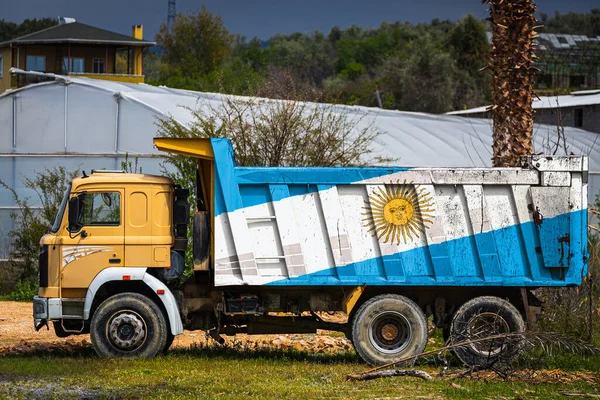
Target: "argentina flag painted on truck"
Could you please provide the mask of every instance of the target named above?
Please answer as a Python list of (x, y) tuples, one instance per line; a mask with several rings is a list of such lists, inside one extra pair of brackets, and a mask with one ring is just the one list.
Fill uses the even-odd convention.
[(578, 285), (587, 271), (587, 158), (579, 156), (559, 157), (528, 157), (521, 168), (427, 168), (371, 167), (302, 168), (236, 167), (230, 142), (225, 139), (211, 139), (215, 164), (214, 187), (214, 257), (216, 286), (251, 285), (305, 286), (312, 285), (353, 286), (359, 285), (444, 286), (518, 286), (525, 287)]

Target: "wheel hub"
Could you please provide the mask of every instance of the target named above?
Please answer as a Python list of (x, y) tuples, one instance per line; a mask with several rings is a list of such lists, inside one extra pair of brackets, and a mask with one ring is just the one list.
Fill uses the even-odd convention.
[(145, 324), (142, 318), (134, 312), (122, 312), (111, 319), (108, 330), (109, 330), (109, 338), (112, 344), (117, 348), (121, 350), (132, 350), (140, 346), (144, 341), (146, 334)]
[(384, 339), (388, 341), (393, 341), (398, 335), (398, 327), (393, 324), (387, 324), (382, 327), (381, 334)]
[(384, 312), (377, 316), (369, 325), (369, 339), (372, 345), (379, 351), (383, 353), (392, 354), (398, 353), (402, 351), (411, 343), (412, 337), (412, 329), (410, 324), (403, 314), (395, 312)]

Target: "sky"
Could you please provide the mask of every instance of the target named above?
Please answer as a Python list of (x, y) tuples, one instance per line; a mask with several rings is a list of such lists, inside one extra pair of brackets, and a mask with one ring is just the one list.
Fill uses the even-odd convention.
[[(472, 14), (479, 18), (485, 18), (487, 7), (478, 0), (293, 0), (207, 0), (203, 2), (192, 0), (176, 0), (177, 13), (198, 10), (204, 3), (211, 12), (220, 14), (228, 30), (232, 33), (238, 33), (250, 38), (256, 36), (264, 40), (277, 33), (310, 32), (317, 30), (327, 32), (334, 26), (347, 27), (354, 24), (363, 27), (377, 27), (382, 22), (409, 21), (414, 23), (430, 21), (434, 18), (456, 20), (468, 14)], [(80, 22), (125, 34), (131, 34), (131, 25), (144, 24), (144, 39), (152, 40), (161, 23), (166, 20), (169, 0), (0, 0), (0, 20), (19, 22), (27, 18), (54, 17), (74, 17)], [(600, 7), (597, 0), (537, 0), (538, 11), (553, 14), (555, 10), (565, 14), (570, 11), (588, 12), (595, 7)]]

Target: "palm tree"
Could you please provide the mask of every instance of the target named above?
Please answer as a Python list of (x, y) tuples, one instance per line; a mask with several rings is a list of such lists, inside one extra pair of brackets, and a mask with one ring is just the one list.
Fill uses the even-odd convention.
[(493, 75), (492, 81), (493, 149), (493, 165), (497, 167), (510, 166), (520, 166), (520, 157), (532, 154), (533, 116), (532, 104), (534, 79), (536, 74), (533, 65), (535, 57), (534, 52), (535, 45), (533, 39), (537, 37), (535, 31), (536, 19), (534, 15), (536, 8), (533, 0), (484, 0), (489, 4), (492, 33), (492, 58), (489, 65)]

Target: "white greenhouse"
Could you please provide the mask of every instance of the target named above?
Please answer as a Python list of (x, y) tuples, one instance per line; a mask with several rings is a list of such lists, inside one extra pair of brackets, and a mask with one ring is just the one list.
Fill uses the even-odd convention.
[[(61, 164), (68, 169), (119, 169), (126, 153), (137, 155), (145, 173), (160, 173), (160, 159), (151, 139), (157, 135), (156, 117), (172, 116), (183, 125), (193, 120), (191, 109), (217, 107), (223, 102), (222, 95), (204, 93), (138, 84), (129, 84), (81, 78), (62, 78), (33, 85), (0, 94), (0, 179), (15, 190), (19, 196), (29, 197), (35, 202), (35, 193), (24, 189), (23, 177), (32, 177), (35, 172)], [(333, 110), (360, 119), (357, 128), (372, 124), (381, 133), (373, 147), (374, 155), (396, 158), (395, 164), (402, 166), (490, 166), (492, 129), (489, 120), (384, 110), (364, 107), (336, 106)], [(590, 155), (590, 201), (600, 189), (600, 135), (573, 128), (565, 128), (568, 150), (576, 154)], [(9, 213), (15, 208), (12, 193), (2, 188), (0, 192), (0, 259), (7, 257), (8, 247), (7, 233), (13, 229)], [(535, 125), (536, 152), (542, 151), (549, 137), (555, 137), (556, 126)]]

